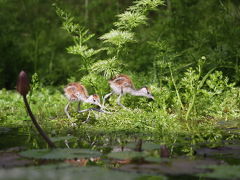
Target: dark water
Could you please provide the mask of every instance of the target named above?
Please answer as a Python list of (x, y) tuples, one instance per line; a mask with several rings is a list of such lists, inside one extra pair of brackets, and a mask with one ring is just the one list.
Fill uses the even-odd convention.
[(16, 128), (8, 127), (0, 127), (0, 150), (2, 150), (14, 147), (36, 148), (44, 144), (44, 143), (41, 138), (35, 131), (30, 128), (26, 128), (20, 127)]
[[(56, 142), (55, 142), (58, 147), (64, 148), (68, 147), (73, 148), (87, 148), (97, 150), (106, 155), (112, 152), (137, 152), (135, 151), (147, 152), (153, 156), (153, 158), (146, 158), (145, 156), (143, 162), (142, 160), (135, 162), (123, 164), (120, 163), (119, 167), (117, 170), (130, 173), (134, 172), (139, 172), (149, 174), (158, 174), (166, 176), (169, 179), (196, 179), (195, 173), (205, 173), (206, 171), (198, 168), (198, 167), (210, 165), (240, 165), (240, 140), (238, 139), (224, 141), (220, 144), (216, 145), (213, 143), (206, 142), (201, 144), (193, 143), (193, 139), (184, 137), (176, 142), (168, 144), (160, 139), (157, 134), (150, 134), (122, 132), (113, 132), (109, 133), (101, 132), (91, 132), (83, 131), (81, 132), (72, 130), (74, 131), (69, 131), (69, 134), (62, 137), (55, 137)], [(38, 149), (47, 148), (46, 144), (36, 132), (35, 129), (19, 127), (20, 128), (14, 128), (0, 127), (0, 151), (2, 152), (14, 147), (23, 147), (23, 149)], [(109, 166), (109, 161), (107, 161), (105, 166)], [(230, 130), (236, 133), (236, 129)]]

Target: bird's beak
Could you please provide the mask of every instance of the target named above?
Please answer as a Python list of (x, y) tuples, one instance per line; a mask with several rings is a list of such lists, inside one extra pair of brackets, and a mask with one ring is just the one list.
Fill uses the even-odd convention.
[(102, 109), (103, 107), (104, 106), (99, 103), (96, 104)]
[(154, 101), (154, 97), (152, 96), (149, 98), (148, 99), (149, 102)]

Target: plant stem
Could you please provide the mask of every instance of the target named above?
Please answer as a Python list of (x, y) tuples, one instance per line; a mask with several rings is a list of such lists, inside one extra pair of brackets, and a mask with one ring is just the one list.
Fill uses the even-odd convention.
[(178, 91), (175, 81), (173, 77), (173, 73), (172, 72), (170, 64), (169, 66), (170, 72), (172, 81), (175, 88), (176, 93), (180, 104), (182, 109), (184, 109), (181, 99), (181, 98)]
[(54, 144), (43, 130), (38, 123), (35, 118), (35, 117), (32, 112), (27, 100), (26, 96), (27, 95), (23, 96), (24, 103), (27, 109), (27, 111), (32, 121), (39, 133), (44, 139), (48, 144), (50, 148), (56, 148), (55, 144)]
[[(194, 92), (193, 99), (192, 97), (192, 102), (191, 102), (186, 114), (185, 119), (187, 121), (189, 117), (189, 115), (195, 103), (195, 100), (197, 92)], [(188, 128), (189, 130), (189, 127)]]
[[(191, 104), (190, 105), (186, 114), (185, 119), (187, 121), (189, 117), (189, 115), (195, 103), (196, 96), (200, 88), (202, 88), (202, 87), (206, 80), (209, 76), (216, 68), (216, 67), (212, 69), (203, 77), (203, 78), (197, 87), (194, 93)], [(200, 75), (199, 73), (199, 77), (200, 79)]]

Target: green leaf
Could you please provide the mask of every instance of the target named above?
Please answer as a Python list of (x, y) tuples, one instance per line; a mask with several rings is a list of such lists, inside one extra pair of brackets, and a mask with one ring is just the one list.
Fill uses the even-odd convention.
[(146, 24), (147, 17), (144, 15), (137, 12), (133, 12), (127, 11), (122, 14), (118, 15), (119, 19), (119, 21), (114, 23), (114, 25), (120, 28), (121, 29), (131, 30), (132, 29), (140, 25), (141, 24)]
[(122, 64), (114, 57), (113, 58), (105, 60), (99, 60), (91, 66), (91, 70), (93, 73), (97, 73), (98, 74), (103, 73), (104, 77), (106, 77), (108, 79), (120, 73), (121, 71)]
[(134, 1), (134, 3), (135, 5), (129, 7), (128, 10), (141, 12), (145, 12), (151, 10), (156, 10), (157, 6), (165, 4), (164, 3), (164, 1), (162, 0), (136, 0), (138, 1)]
[(101, 156), (101, 153), (99, 152), (87, 149), (49, 149), (38, 149), (34, 150), (29, 150), (21, 152), (20, 153), (21, 156), (29, 158), (42, 159), (55, 159), (57, 160), (61, 159), (65, 159), (84, 158), (88, 158)]

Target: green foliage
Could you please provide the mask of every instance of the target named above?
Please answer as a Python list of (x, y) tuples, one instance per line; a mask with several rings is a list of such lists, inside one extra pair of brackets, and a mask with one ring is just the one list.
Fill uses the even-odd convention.
[(89, 40), (95, 35), (93, 34), (89, 34), (87, 30), (79, 24), (73, 21), (76, 21), (74, 17), (69, 13), (67, 13), (58, 7), (55, 6), (57, 15), (63, 19), (63, 26), (62, 24), (63, 29), (67, 31), (67, 32), (71, 34), (75, 44), (80, 46), (85, 43)]
[(133, 42), (134, 40), (133, 35), (134, 37), (133, 33), (126, 31), (112, 30), (108, 33), (107, 33), (100, 37), (101, 40), (103, 40), (103, 42), (107, 43), (107, 42), (112, 44), (118, 47), (119, 48), (120, 48), (125, 44), (129, 42)]
[(126, 29), (131, 30), (136, 27), (140, 25), (141, 24), (146, 24), (146, 20), (147, 20), (146, 16), (143, 15), (137, 12), (133, 12), (127, 11), (122, 14), (118, 15), (119, 19), (119, 21), (114, 23), (114, 25), (120, 29)]
[[(146, 24), (147, 17), (146, 15), (147, 11), (154, 10), (155, 10), (158, 6), (163, 4), (163, 1), (161, 0), (150, 1), (146, 0), (138, 0), (140, 1), (135, 1), (133, 5), (128, 8), (128, 10), (123, 13), (118, 15), (118, 21), (113, 24), (118, 28), (112, 30), (108, 33), (106, 33), (99, 38), (106, 42), (110, 43), (106, 49), (107, 49), (109, 54), (112, 54), (117, 57), (117, 61), (119, 58), (120, 54), (130, 41), (131, 42), (136, 42), (135, 38), (135, 34), (132, 29), (138, 27), (142, 24)], [(115, 46), (114, 50), (111, 45), (111, 44)]]
[[(130, 110), (122, 110), (116, 103), (116, 96), (112, 96), (109, 100), (109, 103), (105, 104), (108, 110), (112, 111), (112, 114), (106, 114), (98, 113), (95, 115), (91, 114), (90, 119), (90, 124), (81, 125), (81, 121), (86, 119), (87, 114), (76, 114), (77, 103), (72, 104), (70, 111), (74, 118), (71, 120), (67, 120), (64, 110), (67, 100), (60, 91), (52, 88), (46, 88), (39, 84), (38, 86), (36, 75), (33, 76), (35, 84), (33, 86), (38, 88), (31, 92), (30, 104), (37, 119), (43, 128), (50, 132), (55, 134), (61, 132), (65, 132), (72, 128), (73, 123), (77, 124), (76, 129), (87, 128), (91, 128), (106, 132), (118, 131), (135, 132), (144, 132), (155, 133), (164, 140), (162, 142), (171, 142), (179, 138), (183, 134), (193, 133), (198, 135), (197, 141), (203, 142), (207, 139), (215, 141), (219, 139), (225, 138), (220, 131), (217, 131), (218, 125), (216, 124), (218, 118), (228, 121), (239, 117), (239, 108), (240, 102), (239, 98), (240, 90), (229, 83), (219, 70), (210, 74), (203, 85), (195, 92), (195, 90), (201, 83), (203, 77), (197, 78), (198, 74), (196, 69), (189, 69), (183, 78), (175, 82), (179, 90), (179, 94), (184, 106), (182, 110), (172, 84), (172, 80), (168, 79), (169, 85), (159, 88), (156, 83), (149, 86), (155, 98), (155, 102), (148, 102), (146, 98), (142, 97), (126, 96), (122, 97), (122, 103)], [(0, 90), (1, 116), (0, 114), (1, 125), (14, 126), (20, 125), (23, 126), (29, 126), (30, 122), (24, 107), (21, 97), (15, 92)], [(106, 94), (109, 90), (107, 80), (101, 75), (91, 74), (82, 78), (82, 83), (86, 84), (90, 94), (97, 93), (102, 96)], [(136, 87), (141, 87), (142, 83), (148, 81), (148, 77), (132, 75)], [(195, 93), (195, 101), (191, 111), (191, 115), (187, 121), (182, 120), (186, 117), (187, 110), (193, 99)], [(80, 107), (83, 109), (91, 105), (84, 104)], [(192, 130), (187, 132), (187, 124)], [(193, 82), (190, 87), (189, 82)]]
[[(95, 50), (87, 45), (89, 41), (94, 35), (89, 33), (84, 27), (77, 23), (74, 17), (57, 6), (55, 5), (57, 15), (62, 18), (63, 22), (63, 28), (73, 37), (74, 45), (67, 48), (68, 53), (80, 55), (82, 59), (82, 63), (80, 65), (80, 70), (85, 70), (84, 75), (89, 78), (81, 78), (86, 80), (87, 79), (92, 80), (86, 83), (86, 85), (93, 85), (92, 76), (89, 72), (97, 74), (103, 74), (105, 78), (109, 78), (121, 72), (122, 70), (120, 58), (120, 53), (129, 42), (135, 42), (133, 28), (137, 27), (141, 24), (146, 24), (147, 19), (146, 15), (146, 11), (155, 9), (158, 5), (163, 4), (161, 0), (156, 1), (136, 1), (134, 6), (130, 7), (125, 13), (119, 15), (119, 21), (114, 23), (117, 27), (117, 29), (112, 29), (110, 32), (106, 33), (98, 38), (104, 43), (108, 46)], [(107, 50), (108, 54), (112, 56), (112, 57), (101, 60), (96, 61), (96, 59), (92, 56), (97, 54), (103, 50)], [(97, 89), (95, 83), (94, 88)]]
[(97, 54), (101, 51), (101, 49), (95, 50), (93, 48), (89, 48), (87, 44), (90, 39), (94, 36), (94, 34), (90, 34), (88, 30), (87, 30), (82, 26), (78, 23), (76, 23), (76, 21), (74, 17), (68, 13), (64, 11), (58, 7), (54, 5), (55, 6), (57, 15), (62, 18), (63, 22), (63, 26), (62, 24), (63, 29), (67, 31), (71, 36), (73, 40), (74, 43), (75, 44), (67, 48), (67, 52), (71, 54), (78, 55), (81, 57), (82, 61), (80, 65), (80, 69), (86, 71), (88, 74), (92, 62), (94, 62), (94, 60), (93, 56)]
[(146, 13), (148, 11), (152, 10), (156, 10), (157, 6), (165, 4), (164, 3), (164, 1), (160, 0), (138, 0), (133, 2), (134, 4), (134, 5), (129, 7), (128, 10), (137, 12)]
[[(48, 19), (53, 20), (57, 19), (53, 11), (47, 11), (49, 5), (35, 1), (23, 3), (27, 9), (13, 7), (16, 4), (5, 1), (0, 15), (1, 29), (0, 35), (3, 39), (0, 50), (4, 61), (0, 61), (0, 75), (5, 80), (0, 80), (1, 86), (14, 87), (15, 81), (14, 74), (20, 68), (10, 68), (11, 72), (5, 72), (9, 67), (5, 65), (13, 62), (13, 54), (20, 63), (16, 67), (28, 67), (32, 75), (32, 87), (30, 95), (30, 103), (39, 123), (51, 133), (67, 132), (75, 123), (77, 129), (95, 129), (107, 132), (120, 131), (157, 133), (160, 138), (167, 142), (178, 141), (179, 136), (191, 136), (195, 134), (200, 142), (206, 140), (213, 141), (229, 137), (218, 130), (218, 120), (230, 121), (239, 117), (240, 93), (238, 86), (239, 70), (239, 55), (237, 38), (239, 34), (237, 23), (238, 14), (233, 7), (233, 2), (220, 4), (216, 2), (201, 2), (191, 1), (187, 3), (174, 0), (159, 9), (158, 5), (163, 5), (163, 1), (157, 0), (137, 0), (128, 8), (129, 4), (124, 2), (101, 1), (97, 0), (84, 7), (74, 2), (67, 4), (59, 0), (59, 7), (54, 6), (57, 14), (62, 20), (62, 27), (68, 34), (58, 29), (58, 22), (53, 21), (49, 23)], [(107, 109), (113, 113), (109, 115), (100, 113), (91, 114), (89, 124), (82, 124), (82, 120), (86, 119), (87, 113), (80, 114), (76, 113), (76, 103), (69, 109), (74, 118), (67, 120), (63, 110), (67, 102), (62, 92), (63, 86), (51, 87), (44, 85), (61, 84), (74, 81), (81, 81), (87, 88), (90, 94), (96, 93), (103, 96), (110, 91), (107, 80), (118, 73), (124, 73), (132, 77), (135, 87), (139, 88), (145, 85), (149, 87), (155, 98), (155, 102), (149, 102), (143, 97), (135, 97), (127, 95), (122, 98), (122, 102), (129, 110), (124, 110), (116, 105), (116, 96), (112, 96), (106, 104)], [(23, 105), (21, 97), (14, 92), (3, 89), (0, 93), (0, 115), (1, 125), (18, 125), (29, 126), (28, 117)], [(92, 10), (98, 7), (107, 7), (107, 11), (96, 14)], [(34, 11), (36, 5), (48, 13), (44, 16)], [(34, 27), (27, 24), (32, 18), (36, 19)], [(21, 26), (17, 20), (21, 17), (26, 19)], [(15, 35), (14, 31), (20, 31), (24, 36)], [(81, 108), (86, 108), (92, 105), (83, 104)], [(62, 50), (67, 47), (68, 54)], [(108, 6), (104, 3), (111, 3), (112, 6)], [(6, 29), (10, 29), (9, 35)], [(185, 151), (190, 152), (191, 148)], [(24, 62), (26, 66), (21, 66)]]
[[(0, 77), (0, 126), (18, 126), (27, 127), (30, 135), (23, 141), (30, 141), (33, 135), (32, 128), (21, 98), (16, 92), (1, 88), (13, 89), (15, 85), (15, 78), (21, 69), (27, 70), (32, 78), (31, 94), (29, 94), (30, 104), (38, 121), (56, 142), (69, 141), (71, 147), (80, 147), (98, 149), (98, 145), (109, 146), (114, 136), (117, 140), (120, 133), (126, 134), (143, 133), (142, 137), (147, 140), (153, 139), (161, 144), (168, 144), (172, 152), (176, 144), (181, 144), (180, 151), (186, 155), (193, 156), (195, 146), (199, 143), (211, 143), (212, 147), (224, 140), (239, 139), (238, 120), (240, 116), (240, 90), (238, 86), (240, 81), (239, 48), (240, 27), (239, 22), (239, 8), (240, 4), (236, 1), (187, 1), (170, 0), (164, 5), (162, 0), (136, 0), (131, 6), (129, 1), (96, 0), (92, 1), (58, 1), (55, 11), (62, 21), (62, 27), (67, 33), (58, 28), (59, 22), (49, 1), (6, 1), (2, 0), (0, 8)], [(116, 96), (111, 96), (105, 106), (112, 114), (90, 113), (90, 123), (81, 123), (87, 118), (87, 113), (77, 114), (77, 103), (72, 103), (70, 111), (73, 118), (69, 120), (64, 113), (64, 108), (67, 103), (62, 90), (66, 82), (81, 81), (87, 88), (90, 94), (96, 93), (103, 96), (110, 91), (107, 80), (120, 73), (125, 73), (132, 77), (134, 84), (137, 89), (146, 85), (154, 96), (155, 102), (149, 102), (146, 98), (126, 95), (121, 100), (128, 110), (120, 108), (116, 103)], [(78, 157), (83, 158), (92, 157), (90, 150), (83, 151), (66, 149), (51, 151), (45, 149), (22, 152), (23, 156), (44, 159), (62, 159)], [(202, 176), (218, 178), (226, 176), (221, 174), (223, 168), (230, 169), (228, 176), (234, 178), (238, 178), (237, 171), (239, 167), (231, 166), (209, 167), (213, 172)], [(44, 173), (58, 179), (64, 177), (62, 169), (54, 171), (48, 168), (38, 171), (36, 178), (42, 179)], [(134, 152), (123, 152), (119, 153), (111, 153), (108, 157), (132, 158), (136, 157)], [(102, 169), (96, 172), (108, 178), (120, 173)], [(13, 172), (22, 172), (25, 180), (37, 171), (32, 169), (24, 171), (17, 169)], [(144, 143), (142, 149), (157, 151), (159, 147), (153, 143)], [(81, 175), (92, 176), (94, 180), (103, 176), (92, 175), (96, 169), (86, 169)], [(12, 174), (12, 170), (2, 170), (0, 178), (7, 179)], [(66, 169), (69, 177), (78, 175), (79, 169)], [(157, 154), (154, 160), (148, 157), (147, 161), (158, 163), (162, 161)], [(34, 148), (42, 146), (38, 141), (33, 141)], [(0, 128), (0, 135), (6, 133), (8, 129)], [(82, 104), (82, 109), (92, 106), (88, 104)], [(81, 137), (85, 135), (77, 143), (75, 137)], [(122, 144), (127, 143), (123, 137)], [(96, 137), (91, 135), (97, 133)]]
[(109, 78), (116, 76), (114, 75), (120, 74), (121, 70), (122, 65), (123, 66), (117, 59), (116, 61), (116, 57), (113, 57), (113, 58), (105, 60), (100, 60), (93, 64), (91, 68), (91, 72), (94, 73), (102, 75), (108, 79), (111, 79)]
[[(187, 66), (197, 64), (196, 60), (204, 54), (208, 60), (208, 66), (204, 67), (204, 72), (214, 67), (218, 66), (222, 67), (223, 74), (228, 76), (231, 82), (239, 83), (239, 41), (234, 37), (239, 37), (239, 3), (236, 1), (223, 1), (199, 2), (192, 0), (187, 3), (175, 0), (169, 1), (163, 6), (163, 1), (159, 0), (141, 0), (135, 1), (132, 6), (130, 1), (113, 2), (108, 0), (85, 1), (81, 0), (80, 2), (73, 1), (67, 2), (60, 0), (57, 10), (63, 21), (63, 27), (69, 34), (64, 33), (59, 27), (59, 23), (50, 1), (41, 2), (39, 1), (1, 1), (0, 25), (1, 29), (0, 34), (1, 41), (0, 48), (1, 59), (0, 64), (0, 86), (11, 90), (15, 85), (15, 78), (19, 71), (23, 69), (31, 74), (37, 73), (44, 84), (59, 85), (67, 82), (67, 78), (74, 77), (78, 80), (83, 76), (87, 74), (90, 66), (99, 59), (106, 60), (116, 57), (118, 61), (129, 66), (122, 69), (137, 72), (152, 73), (160, 85), (165, 81), (163, 76), (167, 75), (166, 64), (156, 57), (162, 52), (161, 58), (167, 57), (167, 61), (174, 61), (173, 74), (176, 69), (181, 69)], [(98, 38), (110, 31), (127, 32), (133, 34), (133, 43), (126, 42), (120, 49), (109, 43), (105, 44)], [(172, 52), (165, 52), (158, 48), (148, 45), (147, 41), (155, 43), (166, 44)], [(68, 46), (69, 55), (63, 50)], [(15, 64), (14, 68), (9, 68), (9, 64)], [(103, 50), (107, 50), (111, 55), (105, 54)], [(145, 24), (148, 23), (147, 27), (140, 26)], [(174, 54), (179, 56), (173, 58)], [(182, 76), (182, 72), (177, 77)]]

